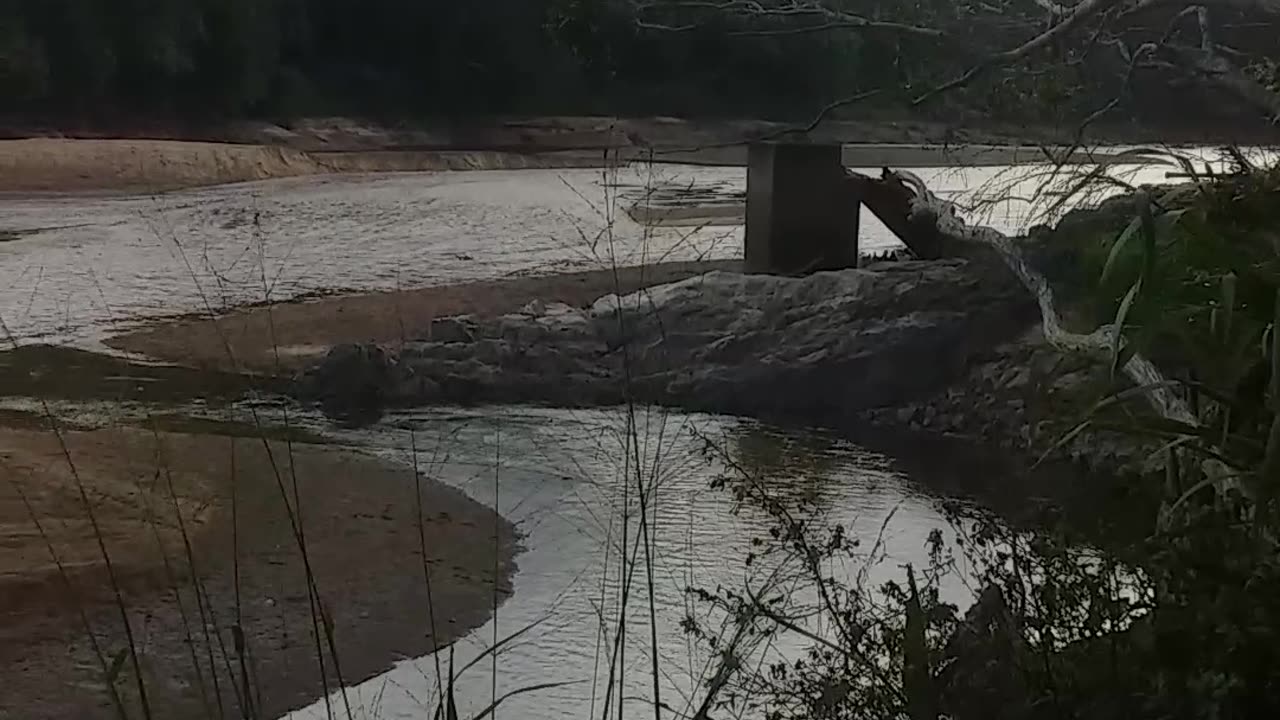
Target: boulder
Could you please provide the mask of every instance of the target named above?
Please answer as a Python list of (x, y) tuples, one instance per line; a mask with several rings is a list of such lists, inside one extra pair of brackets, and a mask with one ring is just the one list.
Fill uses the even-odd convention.
[(1034, 321), (1035, 311), (1016, 282), (1002, 269), (961, 261), (893, 263), (868, 269), (827, 272), (801, 278), (715, 273), (624, 298), (605, 297), (589, 310), (611, 346), (624, 346), (631, 352), (631, 375), (650, 393), (645, 399), (703, 410), (755, 416), (794, 416), (818, 422), (836, 420), (857, 409), (895, 404), (938, 388), (965, 371), (971, 358)]
[(320, 404), (326, 412), (339, 417), (357, 417), (379, 412), (392, 397), (404, 397), (410, 388), (417, 392), (417, 388), (406, 383), (407, 375), (405, 367), (395, 361), (389, 352), (376, 345), (345, 344), (333, 347), (319, 363), (307, 371), (298, 381), (299, 394)]

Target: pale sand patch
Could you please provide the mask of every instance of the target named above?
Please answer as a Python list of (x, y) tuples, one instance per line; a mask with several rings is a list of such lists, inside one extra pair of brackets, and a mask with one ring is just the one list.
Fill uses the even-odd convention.
[(71, 139), (36, 138), (32, 139), (0, 141), (0, 192), (65, 192), (94, 190), (149, 191), (315, 174), (326, 171), (326, 167), (305, 153), (283, 147), (161, 140)]
[(378, 150), (309, 152), (282, 146), (165, 140), (37, 138), (18, 140), (0, 140), (0, 192), (20, 193), (109, 191), (114, 192), (157, 192), (204, 186), (331, 173), (354, 173), (592, 167), (601, 164), (601, 153), (569, 150), (532, 153), (493, 151), (432, 151)]

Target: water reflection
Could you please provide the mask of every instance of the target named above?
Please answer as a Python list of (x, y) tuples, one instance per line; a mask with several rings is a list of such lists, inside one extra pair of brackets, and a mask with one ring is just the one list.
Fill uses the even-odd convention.
[[(497, 506), (525, 534), (513, 594), (495, 620), (458, 643), (453, 661), (460, 667), (480, 656), (496, 637), (524, 631), (496, 655), (496, 694), (544, 683), (573, 682), (509, 700), (501, 715), (528, 718), (596, 716), (606, 696), (616, 705), (620, 693), (633, 712), (651, 712), (650, 664), (655, 656), (661, 669), (663, 702), (679, 711), (698, 697), (713, 657), (681, 629), (689, 619), (714, 627), (724, 619), (689, 596), (689, 588), (759, 588), (776, 569), (765, 563), (746, 566), (753, 538), (765, 536), (773, 521), (761, 508), (735, 503), (728, 492), (709, 489), (713, 481), (736, 465), (754, 468), (783, 496), (869, 540), (880, 536), (887, 560), (871, 575), (874, 583), (899, 576), (902, 563), (924, 564), (928, 532), (948, 526), (935, 499), (921, 492), (886, 459), (825, 435), (776, 429), (737, 419), (651, 410), (632, 417), (623, 411), (504, 410), (400, 413), (364, 430), (334, 428), (313, 417), (313, 426), (407, 462), (410, 430), (419, 446), (419, 466), (481, 502)], [(392, 671), (349, 690), (359, 718), (417, 718), (433, 711), (433, 656), (401, 662)], [(494, 663), (487, 658), (470, 669), (457, 686), (463, 717), (487, 705), (494, 691)], [(806, 644), (786, 637), (760, 649), (760, 660), (794, 656)], [(297, 719), (326, 717), (322, 703), (293, 715)], [(643, 533), (649, 532), (652, 564), (647, 566)], [(652, 588), (655, 613), (651, 618), (646, 597)], [(643, 496), (650, 523), (640, 523)], [(949, 589), (958, 597), (968, 592), (958, 585)]]
[[(849, 445), (830, 433), (821, 430), (803, 431), (787, 430), (756, 423), (743, 423), (727, 431), (730, 444), (729, 456), (740, 474), (767, 479), (772, 489), (781, 500), (795, 504), (803, 504), (817, 508), (830, 508), (841, 491), (831, 485), (839, 481), (838, 474), (854, 461), (866, 470), (875, 466), (874, 456), (855, 452), (858, 457), (852, 457)], [(884, 469), (888, 470), (889, 462), (885, 460)]]

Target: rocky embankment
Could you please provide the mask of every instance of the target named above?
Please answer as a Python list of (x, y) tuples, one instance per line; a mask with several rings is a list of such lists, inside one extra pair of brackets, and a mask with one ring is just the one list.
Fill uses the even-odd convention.
[[(1087, 359), (1063, 356), (1039, 335), (1036, 304), (1003, 265), (981, 260), (883, 262), (866, 268), (789, 278), (716, 271), (621, 297), (610, 294), (587, 307), (534, 301), (518, 312), (496, 317), (461, 316), (435, 320), (423, 337), (396, 350), (372, 344), (338, 346), (300, 378), (299, 391), (336, 415), (360, 419), (389, 406), (484, 403), (527, 403), (574, 407), (618, 404), (631, 400), (691, 410), (838, 426), (871, 423), (964, 436), (1033, 459), (1050, 447), (1081, 414), (1099, 369)], [(1063, 455), (1111, 470), (1133, 460), (1136, 452), (1126, 443), (1087, 433), (1062, 446)]]
[(1124, 435), (1094, 428), (1077, 432), (1078, 425), (1105, 391), (1109, 368), (1086, 356), (1064, 354), (1047, 341), (1037, 325), (1031, 325), (1024, 333), (975, 356), (963, 375), (939, 391), (897, 405), (874, 408), (862, 414), (862, 418), (874, 424), (967, 437), (980, 441), (983, 445), (1033, 462), (1049, 456), (1108, 474), (1137, 469), (1156, 461), (1150, 454), (1155, 449)]
[(622, 297), (608, 295), (586, 308), (532, 302), (520, 312), (486, 320), (465, 316), (436, 320), (425, 337), (394, 352), (372, 345), (338, 347), (302, 378), (301, 391), (337, 414), (356, 414), (387, 405), (487, 402), (521, 402), (573, 406), (613, 404), (630, 399), (692, 410), (842, 424), (873, 408), (899, 407), (942, 391), (961, 379), (994, 348), (1022, 336), (1036, 321), (1035, 305), (1008, 272), (997, 266), (971, 260), (885, 263), (867, 268), (792, 278), (714, 272)]

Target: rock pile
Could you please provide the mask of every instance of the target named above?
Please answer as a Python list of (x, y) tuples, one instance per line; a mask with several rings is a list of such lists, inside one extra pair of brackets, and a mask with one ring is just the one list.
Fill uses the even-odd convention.
[(795, 278), (715, 272), (623, 297), (607, 296), (589, 308), (537, 303), (492, 321), (459, 316), (434, 322), (428, 336), (408, 344), (395, 355), (378, 348), (339, 347), (302, 378), (301, 389), (336, 412), (356, 413), (372, 406), (478, 402), (533, 403), (567, 406), (614, 404), (630, 399), (693, 410), (773, 418), (788, 417), (816, 423), (842, 423), (873, 407), (897, 406), (932, 395), (964, 376), (975, 362), (994, 347), (1021, 334), (1036, 321), (1036, 307), (1004, 268), (975, 261), (940, 260), (925, 262), (902, 262)]

